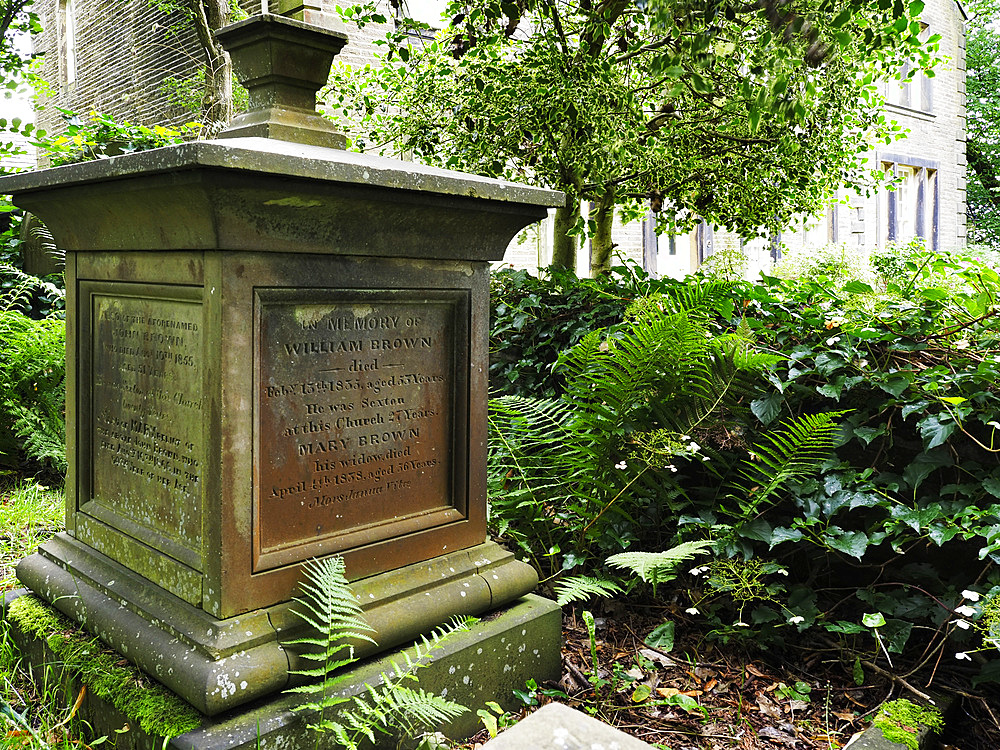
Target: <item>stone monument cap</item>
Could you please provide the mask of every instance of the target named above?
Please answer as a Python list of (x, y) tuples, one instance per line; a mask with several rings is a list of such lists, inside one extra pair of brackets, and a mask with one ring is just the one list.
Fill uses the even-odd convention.
[(229, 25), (215, 32), (215, 36), (230, 55), (237, 76), (249, 95), (249, 112), (239, 115), (219, 136), (224, 138), (256, 136), (343, 149), (346, 138), (316, 111), (316, 93), (327, 81), (332, 61), (348, 40), (344, 32), (277, 15), (263, 14)]

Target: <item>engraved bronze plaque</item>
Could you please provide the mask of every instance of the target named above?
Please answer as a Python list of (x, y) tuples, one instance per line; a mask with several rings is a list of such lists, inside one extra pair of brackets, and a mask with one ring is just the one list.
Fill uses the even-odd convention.
[(165, 536), (166, 551), (186, 561), (196, 562), (198, 557), (171, 549), (171, 542), (200, 553), (201, 524), (202, 420), (202, 306), (192, 299), (170, 299), (171, 287), (159, 287), (143, 296), (124, 293), (102, 293), (99, 285), (90, 296), (89, 342), (90, 438), (90, 484), (87, 513), (143, 542), (162, 549)]
[(254, 569), (258, 571), (356, 547), (464, 519), (466, 510), (468, 326), (469, 302), (467, 290), (311, 290), (257, 289), (255, 314), (256, 366)]

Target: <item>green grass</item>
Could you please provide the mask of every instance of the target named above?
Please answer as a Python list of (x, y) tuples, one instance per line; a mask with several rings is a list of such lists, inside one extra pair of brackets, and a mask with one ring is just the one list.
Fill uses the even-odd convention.
[[(59, 676), (54, 669), (46, 669), (35, 678), (20, 668), (20, 654), (10, 638), (6, 625), (0, 620), (0, 749), (31, 750), (35, 749), (64, 750), (82, 747), (65, 732), (67, 724), (62, 724), (72, 710), (58, 695)], [(64, 526), (64, 495), (60, 489), (45, 487), (29, 479), (0, 484), (0, 592), (18, 587), (14, 572), (17, 563)], [(21, 724), (22, 719), (32, 726), (30, 730)]]
[[(32, 597), (21, 597), (10, 606), (9, 618), (22, 630), (45, 639), (55, 654), (55, 663), (32, 674), (22, 668), (21, 658), (4, 622), (0, 621), (0, 750), (83, 750), (100, 742), (83, 743), (80, 738), (88, 734), (75, 716), (74, 696), (67, 697), (62, 687), (70, 674), (86, 683), (92, 692), (135, 717), (136, 724), (152, 734), (177, 734), (195, 727), (200, 721), (195, 711), (129, 665), (122, 664), (121, 658)], [(15, 564), (64, 526), (64, 494), (60, 489), (45, 487), (29, 480), (0, 487), (0, 592), (18, 586), (14, 573)]]
[(0, 487), (0, 592), (17, 587), (17, 582), (14, 576), (14, 568), (20, 559), (32, 553), (38, 546), (64, 527), (64, 495), (60, 489), (45, 487), (28, 480)]

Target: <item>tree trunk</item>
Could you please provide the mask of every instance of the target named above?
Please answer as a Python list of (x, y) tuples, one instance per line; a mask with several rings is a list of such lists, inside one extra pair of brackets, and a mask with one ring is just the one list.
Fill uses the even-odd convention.
[(232, 65), (229, 57), (221, 45), (213, 36), (213, 32), (229, 23), (231, 11), (228, 3), (224, 0), (188, 0), (192, 8), (196, 33), (205, 55), (205, 87), (202, 102), (202, 117), (204, 124), (204, 134), (210, 138), (214, 136), (230, 122), (233, 116)]
[(579, 213), (579, 201), (572, 199), (567, 199), (567, 205), (561, 206), (556, 209), (554, 223), (552, 257), (551, 266), (558, 269), (576, 270), (576, 259), (577, 237), (568, 234), (575, 224)]
[(590, 219), (594, 222), (595, 226), (591, 241), (591, 257), (590, 274), (593, 279), (607, 274), (611, 270), (612, 254), (615, 245), (612, 239), (612, 231), (615, 203), (615, 192), (609, 189), (593, 207), (590, 213)]

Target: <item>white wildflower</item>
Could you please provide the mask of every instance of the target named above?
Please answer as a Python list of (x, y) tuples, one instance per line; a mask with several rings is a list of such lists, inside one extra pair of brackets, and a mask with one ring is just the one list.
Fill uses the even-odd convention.
[(961, 629), (968, 630), (971, 626), (969, 622), (965, 620), (956, 620), (955, 625)]
[(703, 574), (703, 573), (707, 571), (707, 566), (700, 566), (690, 569), (689, 573), (694, 576), (699, 576)]
[(615, 464), (615, 468), (619, 470), (625, 470), (627, 465), (625, 460)]
[(954, 657), (959, 660), (967, 660), (971, 661), (971, 658), (968, 653), (964, 652), (957, 652)]
[(788, 618), (788, 623), (794, 625), (802, 623), (805, 619), (804, 616), (798, 615)]
[(750, 628), (750, 625), (744, 622), (740, 621), (739, 621), (735, 623), (734, 622), (734, 627)]
[(685, 610), (686, 613), (694, 615), (701, 613), (697, 607), (690, 607)]
[(782, 568), (783, 569), (779, 569), (775, 572), (781, 575), (788, 576), (789, 574), (787, 570)]
[(827, 346), (831, 346), (835, 344), (840, 341), (840, 336), (834, 336), (832, 337), (831, 337), (826, 340), (826, 344)]
[(953, 345), (955, 349), (963, 350), (969, 348), (970, 342), (965, 339), (960, 339), (962, 340), (955, 341)]
[(672, 472), (676, 473), (678, 470), (676, 466), (672, 464), (667, 464), (664, 468), (669, 470)]
[(965, 617), (973, 617), (976, 613), (976, 609), (967, 605), (963, 605), (955, 608), (955, 612)]
[(971, 590), (963, 590), (961, 593), (962, 597), (973, 602), (976, 602), (980, 600), (981, 596), (978, 592)]
[(695, 452), (699, 451), (701, 447), (700, 445), (693, 441), (691, 441), (688, 445), (688, 449)]

